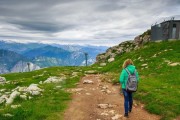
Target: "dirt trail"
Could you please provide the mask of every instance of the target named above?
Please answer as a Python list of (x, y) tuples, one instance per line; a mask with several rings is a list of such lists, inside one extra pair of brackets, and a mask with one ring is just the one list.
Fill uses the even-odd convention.
[[(119, 86), (115, 86), (111, 84), (106, 82), (102, 82), (100, 79), (100, 75), (88, 75), (84, 77), (83, 77), (76, 88), (69, 90), (69, 91), (73, 92), (73, 98), (69, 105), (68, 109), (65, 111), (64, 116), (64, 120), (121, 120), (126, 119), (126, 118), (123, 117), (124, 113), (124, 99), (122, 94), (120, 94), (119, 90)], [(159, 120), (160, 118), (159, 116), (153, 115), (149, 113), (144, 110), (142, 105), (138, 105), (134, 104), (132, 112), (129, 114), (129, 118), (127, 118), (129, 120)], [(83, 80), (88, 80), (93, 81), (93, 84), (83, 84)]]

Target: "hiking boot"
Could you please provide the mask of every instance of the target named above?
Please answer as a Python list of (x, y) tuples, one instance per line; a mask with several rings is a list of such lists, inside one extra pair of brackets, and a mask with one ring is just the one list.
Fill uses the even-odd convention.
[(128, 117), (128, 113), (126, 113), (125, 112), (124, 117)]
[(129, 110), (129, 112), (130, 114), (132, 110)]

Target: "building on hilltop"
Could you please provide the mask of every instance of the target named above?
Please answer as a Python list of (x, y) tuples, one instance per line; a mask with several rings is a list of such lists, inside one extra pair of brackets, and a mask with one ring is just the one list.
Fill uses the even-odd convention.
[(180, 20), (174, 20), (174, 17), (172, 17), (171, 20), (164, 21), (158, 24), (152, 25), (151, 28), (151, 39), (152, 41), (163, 40), (176, 39), (180, 39)]

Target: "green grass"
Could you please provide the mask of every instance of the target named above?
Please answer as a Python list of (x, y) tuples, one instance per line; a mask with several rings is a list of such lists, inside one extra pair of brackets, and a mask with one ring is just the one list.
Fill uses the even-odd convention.
[[(63, 119), (63, 111), (67, 108), (67, 104), (71, 99), (71, 94), (64, 90), (68, 88), (76, 87), (76, 83), (79, 81), (82, 76), (88, 72), (84, 71), (94, 70), (96, 74), (97, 73), (104, 74), (105, 76), (102, 80), (112, 80), (113, 84), (118, 83), (119, 75), (122, 69), (122, 65), (125, 59), (130, 58), (133, 60), (136, 67), (139, 73), (140, 77), (140, 81), (138, 90), (135, 94), (135, 99), (140, 101), (145, 105), (145, 109), (152, 113), (162, 116), (162, 120), (171, 120), (175, 118), (180, 115), (180, 65), (172, 67), (167, 64), (167, 60), (171, 61), (172, 63), (176, 62), (180, 62), (180, 41), (168, 41), (156, 43), (149, 43), (144, 46), (140, 49), (127, 53), (123, 53), (122, 55), (116, 56), (115, 61), (111, 63), (107, 63), (107, 66), (101, 67), (97, 64), (87, 67), (54, 67), (42, 69), (37, 71), (22, 73), (5, 74), (0, 76), (5, 77), (11, 84), (0, 85), (0, 89), (6, 88), (5, 92), (9, 92), (18, 86), (28, 86), (32, 83), (38, 84), (41, 81), (45, 81), (48, 77), (53, 76), (66, 76), (66, 80), (60, 83), (56, 84), (43, 84), (38, 86), (44, 90), (41, 96), (34, 97), (29, 100), (23, 100), (17, 97), (13, 104), (21, 104), (21, 107), (13, 109), (9, 106), (5, 106), (3, 103), (0, 107), (0, 119), (3, 120), (50, 120)], [(72, 77), (72, 72), (78, 72), (78, 77)], [(2, 114), (6, 114), (9, 113), (13, 115), (13, 117), (6, 117)], [(147, 64), (148, 68), (140, 66), (145, 63)], [(62, 88), (54, 89), (57, 86), (62, 86)], [(151, 57), (155, 55), (155, 53), (157, 57)]]
[[(60, 83), (56, 83), (46, 84), (39, 85), (40, 88), (44, 89), (44, 90), (40, 96), (36, 96), (29, 100), (23, 100), (17, 97), (13, 103), (13, 105), (21, 104), (21, 107), (14, 109), (13, 109), (9, 106), (1, 105), (0, 108), (0, 119), (3, 120), (41, 120), (45, 119), (50, 120), (63, 119), (62, 113), (67, 107), (67, 102), (72, 99), (71, 98), (71, 94), (65, 91), (66, 88), (71, 88), (76, 86), (76, 84), (84, 74), (85, 69), (86, 70), (90, 68), (82, 67), (50, 67), (52, 68), (48, 68), (36, 71), (23, 73), (17, 73), (0, 75), (6, 78), (7, 80), (11, 82), (10, 84), (0, 85), (0, 89), (6, 88), (6, 92), (10, 91), (18, 86), (28, 86), (32, 83), (36, 83), (37, 84), (41, 81), (45, 81), (48, 77), (53, 76), (57, 76), (61, 77), (63, 75), (62, 74), (66, 76), (66, 80)], [(72, 76), (72, 72), (79, 72), (77, 77), (70, 77)], [(12, 117), (6, 117), (3, 115), (8, 113), (14, 116)], [(55, 89), (56, 86), (62, 86), (62, 88), (57, 88)], [(15, 82), (17, 83), (13, 84), (12, 83), (14, 83)]]
[[(106, 64), (108, 65), (104, 67), (101, 70), (102, 74), (103, 73), (109, 72), (111, 74), (115, 74), (113, 79), (115, 79), (114, 83), (118, 83), (119, 75), (122, 69), (122, 65), (125, 59), (130, 58), (133, 60), (136, 67), (139, 73), (140, 77), (140, 81), (139, 85), (138, 92), (135, 93), (135, 98), (145, 104), (145, 109), (146, 109), (150, 112), (162, 116), (161, 120), (170, 120), (180, 115), (180, 65), (175, 66), (173, 67), (168, 65), (166, 61), (164, 60), (168, 60), (172, 62), (172, 63), (176, 62), (180, 62), (180, 40), (176, 40), (178, 41), (167, 41), (156, 43), (150, 43), (138, 50), (133, 51), (116, 57), (114, 62)], [(141, 65), (145, 63), (147, 64), (148, 68), (142, 67)], [(155, 55), (156, 53), (158, 57), (151, 57)], [(98, 66), (97, 64), (93, 66)]]

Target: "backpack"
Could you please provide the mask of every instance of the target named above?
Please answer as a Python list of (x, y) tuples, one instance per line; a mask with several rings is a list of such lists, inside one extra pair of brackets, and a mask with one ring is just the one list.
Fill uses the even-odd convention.
[(126, 90), (129, 92), (136, 92), (138, 87), (138, 83), (136, 75), (136, 69), (132, 75), (127, 68), (124, 69), (127, 71), (128, 75), (128, 79), (126, 85)]

